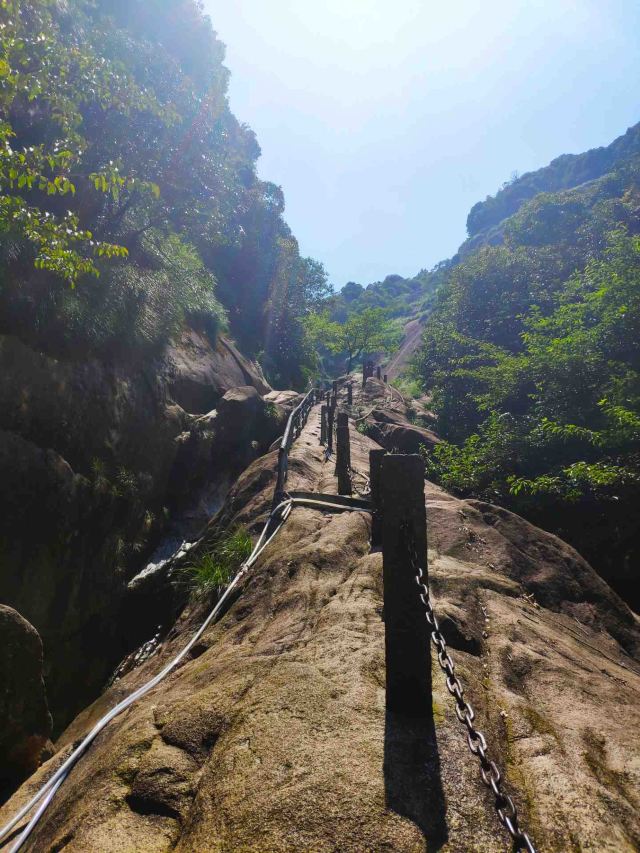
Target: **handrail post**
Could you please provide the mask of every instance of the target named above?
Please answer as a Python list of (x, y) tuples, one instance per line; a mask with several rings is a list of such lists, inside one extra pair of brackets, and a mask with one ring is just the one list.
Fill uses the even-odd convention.
[(329, 453), (333, 453), (333, 435), (334, 417), (335, 411), (334, 407), (330, 404), (327, 409), (327, 449)]
[(350, 439), (349, 432), (348, 415), (343, 412), (339, 412), (337, 416), (336, 443), (336, 467), (335, 471), (338, 481), (338, 494), (343, 495), (352, 495), (352, 490), (350, 472)]
[(389, 710), (422, 716), (432, 712), (430, 636), (415, 577), (418, 565), (426, 573), (426, 516), (424, 492), (424, 462), (420, 456), (393, 454), (382, 457), (381, 482), (383, 517), (383, 571), (387, 704)]
[(386, 374), (385, 373), (383, 378), (384, 384), (388, 384), (388, 375)]
[(371, 543), (373, 547), (379, 547), (382, 543), (382, 511), (381, 474), (382, 458), (386, 455), (386, 450), (382, 449), (372, 449), (369, 453), (370, 477), (371, 501), (373, 506), (371, 534)]
[(327, 406), (323, 404), (321, 407), (320, 418), (320, 444), (322, 445), (326, 444), (327, 438)]
[(376, 368), (376, 378), (379, 380), (381, 380), (381, 367), (378, 365)]
[(352, 407), (353, 401), (353, 387), (351, 383), (350, 382), (347, 386), (347, 404)]

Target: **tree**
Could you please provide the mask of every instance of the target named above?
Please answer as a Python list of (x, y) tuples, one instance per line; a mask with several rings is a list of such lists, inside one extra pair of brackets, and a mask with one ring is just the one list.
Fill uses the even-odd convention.
[(233, 334), (249, 356), (265, 353), (273, 381), (304, 383), (299, 365), (308, 365), (307, 344), (300, 319), (330, 293), (322, 265), (300, 256), (298, 245), (283, 217), (284, 199), (281, 188), (257, 177), (256, 163), (261, 151), (252, 130), (232, 116), (227, 97), (229, 73), (223, 64), (225, 50), (198, 0), (0, 0), (0, 330), (17, 332), (49, 350), (84, 351), (126, 358), (160, 348), (189, 321), (212, 331), (227, 317)]
[(331, 320), (328, 313), (314, 314), (307, 319), (307, 329), (316, 346), (322, 346), (334, 353), (344, 355), (348, 374), (352, 370), (353, 362), (366, 353), (381, 352), (390, 353), (397, 349), (402, 335), (389, 319), (387, 311), (377, 308), (367, 308), (357, 313), (351, 314), (343, 324)]

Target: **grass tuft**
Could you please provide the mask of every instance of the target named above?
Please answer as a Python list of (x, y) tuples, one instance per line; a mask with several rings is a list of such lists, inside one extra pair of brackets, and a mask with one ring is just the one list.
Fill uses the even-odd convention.
[(250, 536), (244, 528), (237, 528), (217, 541), (209, 551), (201, 555), (195, 560), (185, 566), (184, 571), (185, 578), (189, 586), (200, 592), (220, 591), (226, 586), (252, 551), (252, 542)]

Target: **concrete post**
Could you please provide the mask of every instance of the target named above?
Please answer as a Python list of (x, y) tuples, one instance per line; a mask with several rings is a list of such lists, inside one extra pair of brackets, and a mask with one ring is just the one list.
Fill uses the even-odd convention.
[(415, 577), (416, 571), (413, 561), (414, 550), (421, 568), (426, 571), (426, 516), (424, 492), (424, 463), (420, 455), (387, 455), (382, 458), (381, 483), (383, 515), (383, 565), (387, 709), (418, 716), (432, 713), (430, 636)]

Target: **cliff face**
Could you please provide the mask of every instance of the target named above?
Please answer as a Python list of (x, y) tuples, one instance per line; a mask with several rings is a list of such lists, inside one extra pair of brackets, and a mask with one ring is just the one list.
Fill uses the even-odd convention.
[[(15, 608), (36, 627), (44, 642), (47, 692), (57, 731), (100, 691), (117, 661), (146, 635), (149, 625), (144, 615), (127, 613), (126, 584), (143, 567), (161, 538), (206, 486), (211, 495), (224, 493), (230, 481), (256, 454), (252, 441), (268, 445), (278, 429), (278, 412), (269, 422), (262, 406), (252, 408), (247, 429), (231, 436), (214, 409), (227, 391), (237, 386), (254, 386), (256, 398), (270, 390), (258, 369), (239, 354), (231, 342), (221, 337), (215, 347), (204, 334), (190, 328), (156, 360), (139, 365), (113, 364), (98, 360), (68, 361), (34, 350), (15, 337), (0, 336), (0, 548), (0, 601)], [(190, 535), (209, 515), (195, 506), (188, 529), (175, 534)]]
[[(435, 659), (433, 720), (421, 721), (385, 713), (381, 553), (370, 548), (368, 516), (297, 508), (245, 581), (242, 591), (218, 623), (210, 627), (187, 660), (156, 689), (104, 731), (58, 793), (28, 849), (77, 851), (392, 850), (504, 851), (508, 845), (478, 774)], [(640, 842), (638, 754), (640, 721), (639, 629), (637, 619), (571, 547), (513, 515), (490, 505), (457, 500), (427, 483), (429, 567), (433, 597), (462, 680), (525, 824), (541, 851), (634, 851)], [(194, 602), (150, 659), (121, 679), (74, 721), (57, 743), (58, 752), (0, 812), (3, 823), (67, 755), (72, 745), (107, 708), (159, 670), (185, 643), (209, 607), (206, 602)], [(275, 478), (274, 452), (252, 463), (238, 480), (213, 526), (238, 522), (257, 533), (268, 512)], [(317, 409), (292, 450), (288, 488), (336, 492), (333, 466), (319, 445)], [(352, 430), (352, 468), (365, 471), (371, 439)]]

